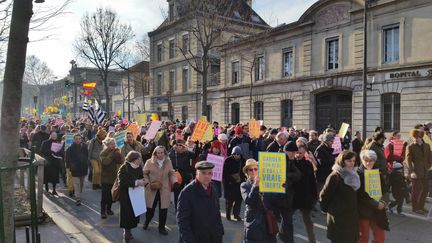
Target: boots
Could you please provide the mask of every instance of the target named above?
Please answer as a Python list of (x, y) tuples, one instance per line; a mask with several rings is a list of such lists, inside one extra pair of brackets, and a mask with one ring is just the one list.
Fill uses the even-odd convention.
[(232, 202), (227, 200), (226, 203), (226, 219), (229, 221), (233, 220), (231, 218), (232, 205)]
[(129, 243), (133, 238), (132, 234), (130, 229), (124, 229), (123, 240), (124, 243)]
[(105, 209), (105, 205), (101, 205), (101, 217), (102, 219), (106, 219), (107, 217)]

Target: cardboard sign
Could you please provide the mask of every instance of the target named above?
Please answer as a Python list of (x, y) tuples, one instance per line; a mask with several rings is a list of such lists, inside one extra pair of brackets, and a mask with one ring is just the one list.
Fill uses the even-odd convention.
[(261, 152), (259, 152), (259, 175), (260, 179), (259, 184), (259, 192), (276, 193), (286, 193), (286, 189), (282, 185), (286, 180), (286, 157), (285, 153)]
[(339, 132), (338, 134), (340, 138), (344, 138), (348, 130), (349, 126), (350, 125), (346, 123), (342, 123), (340, 127)]
[(56, 153), (60, 151), (63, 145), (62, 143), (52, 143), (51, 147), (51, 151)]
[(147, 115), (145, 114), (137, 114), (136, 117), (136, 122), (139, 124), (137, 125), (143, 126), (147, 124)]
[(159, 119), (159, 115), (156, 113), (152, 113), (151, 116), (151, 120), (154, 121), (158, 121)]
[(137, 124), (135, 123), (131, 123), (128, 128), (128, 131), (131, 132), (134, 138), (135, 139), (136, 139), (139, 133), (139, 128)]
[(200, 115), (199, 120), (207, 121), (207, 116), (201, 116)]
[(162, 123), (161, 121), (153, 120), (148, 130), (145, 135), (145, 139), (148, 140), (154, 139), (156, 135), (156, 134), (160, 128)]
[(394, 139), (393, 141), (392, 139), (393, 147), (393, 154), (396, 156), (401, 156), (403, 151), (404, 143), (406, 143), (402, 140)]
[(123, 131), (115, 135), (114, 136), (114, 140), (115, 138), (117, 148), (119, 148), (119, 149), (123, 147), (124, 146), (126, 137), (127, 131)]
[(260, 135), (260, 121), (250, 120), (248, 124), (249, 126), (249, 133), (250, 137), (253, 137), (258, 138)]
[(339, 135), (336, 135), (334, 139), (334, 141), (332, 147), (334, 149), (333, 153), (334, 155), (339, 154), (342, 152), (342, 146), (341, 141)]
[(208, 127), (201, 141), (202, 142), (212, 141), (213, 139), (213, 130), (211, 126), (208, 126)]
[(199, 120), (195, 127), (195, 128), (191, 137), (191, 141), (201, 141), (208, 128), (210, 125), (209, 123), (203, 120)]
[(73, 140), (74, 134), (70, 133), (68, 133), (64, 136), (66, 136), (65, 139), (65, 150), (66, 150), (73, 144)]
[(215, 165), (215, 166), (213, 170), (213, 175), (212, 180), (222, 182), (223, 172), (224, 161), (225, 159), (223, 156), (219, 156), (212, 154), (209, 153), (207, 156), (207, 161)]
[(372, 198), (378, 201), (380, 200), (382, 196), (381, 183), (379, 171), (378, 169), (375, 169), (371, 170), (365, 170), (365, 175), (364, 173), (365, 179), (365, 190), (369, 195)]

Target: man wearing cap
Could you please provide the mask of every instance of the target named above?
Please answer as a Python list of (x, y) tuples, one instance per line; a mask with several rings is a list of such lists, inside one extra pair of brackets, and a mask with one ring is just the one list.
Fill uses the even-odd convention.
[(221, 219), (219, 201), (215, 186), (211, 182), (214, 166), (211, 162), (204, 161), (196, 163), (195, 168), (197, 171), (196, 179), (186, 186), (180, 194), (177, 211), (177, 216), (176, 214), (180, 236), (180, 242), (187, 243), (197, 243), (206, 242), (217, 243), (222, 242), (224, 231)]
[(318, 167), (316, 173), (316, 177), (317, 181), (318, 191), (321, 191), (322, 188), (325, 183), (326, 178), (329, 176), (332, 171), (332, 168), (335, 162), (335, 155), (333, 155), (333, 153), (334, 149), (332, 147), (335, 136), (331, 133), (324, 133), (322, 137), (322, 141), (321, 145), (318, 146), (315, 152), (315, 157), (317, 158), (318, 162)]

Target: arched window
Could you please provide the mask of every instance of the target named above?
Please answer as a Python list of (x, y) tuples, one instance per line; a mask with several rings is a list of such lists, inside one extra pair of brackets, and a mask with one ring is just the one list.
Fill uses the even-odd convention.
[(231, 106), (231, 120), (232, 124), (236, 124), (240, 122), (240, 107), (239, 103), (233, 103)]
[(281, 103), (281, 126), (287, 127), (291, 127), (293, 122), (292, 123), (293, 117), (293, 104), (292, 100), (282, 100)]
[(381, 111), (382, 117), (382, 126), (384, 130), (385, 131), (400, 130), (400, 94), (398, 93), (384, 93), (386, 94), (382, 94), (381, 100), (382, 108), (382, 113)]
[(264, 120), (264, 113), (263, 109), (264, 107), (264, 103), (261, 101), (258, 101), (254, 102), (254, 118), (257, 120)]

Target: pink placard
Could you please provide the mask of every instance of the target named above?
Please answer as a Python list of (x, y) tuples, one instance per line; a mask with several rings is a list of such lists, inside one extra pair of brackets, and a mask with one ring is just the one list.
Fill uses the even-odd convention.
[(223, 171), (224, 160), (225, 160), (223, 156), (219, 156), (212, 154), (209, 153), (207, 156), (207, 161), (214, 164), (215, 166), (213, 170), (213, 175), (212, 180), (219, 181), (221, 182), (222, 181)]
[(402, 140), (394, 139), (393, 141), (392, 139), (393, 147), (393, 154), (396, 156), (401, 156), (403, 151), (404, 143), (406, 143)]
[(154, 120), (151, 124), (147, 132), (146, 131), (145, 139), (148, 140), (154, 139), (157, 133), (161, 126), (162, 122), (163, 121)]
[(51, 151), (55, 152), (56, 153), (60, 151), (63, 145), (62, 143), (52, 143), (51, 147)]
[(334, 149), (333, 153), (334, 155), (339, 154), (342, 152), (342, 146), (340, 138), (337, 134), (334, 139), (334, 141), (332, 147)]

